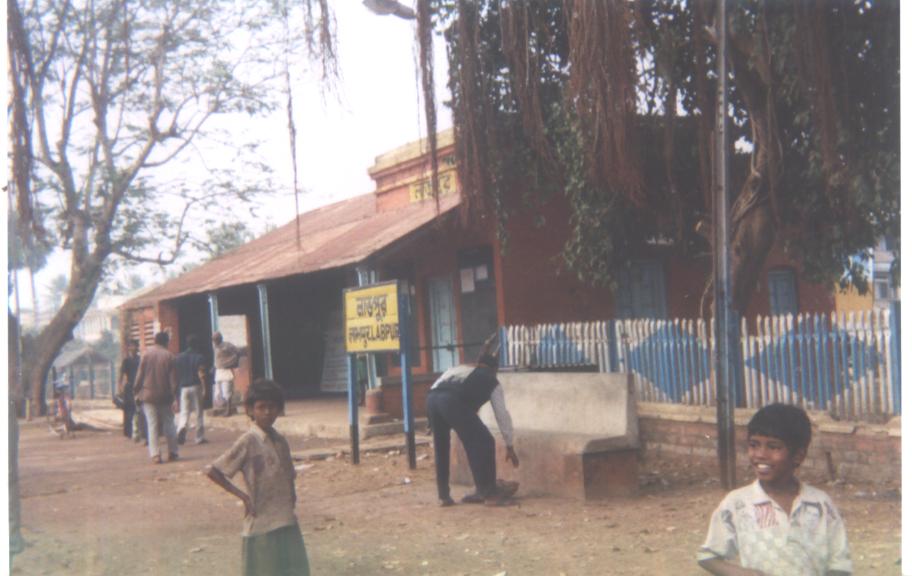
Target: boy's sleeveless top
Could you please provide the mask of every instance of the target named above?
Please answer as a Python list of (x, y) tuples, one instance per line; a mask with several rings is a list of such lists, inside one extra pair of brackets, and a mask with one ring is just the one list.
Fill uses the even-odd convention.
[(449, 369), (443, 373), (433, 385), (431, 390), (439, 390), (452, 392), (456, 395), (469, 407), (476, 412), (489, 400), (493, 391), (499, 383), (493, 370), (486, 367), (476, 367), (461, 365)]

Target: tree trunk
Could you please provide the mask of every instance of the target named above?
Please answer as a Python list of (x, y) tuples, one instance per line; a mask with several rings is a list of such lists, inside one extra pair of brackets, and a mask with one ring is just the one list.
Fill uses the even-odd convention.
[(19, 349), (20, 329), (18, 319), (8, 312), (8, 412), (8, 441), (9, 445), (8, 464), (9, 516), (9, 551), (11, 556), (22, 551), (25, 546), (21, 534), (18, 462), (18, 420), (19, 408), (23, 397), (22, 386), (19, 369), (20, 365)]
[[(745, 314), (746, 309), (756, 292), (757, 284), (769, 253), (773, 245), (775, 234), (774, 222), (769, 204), (765, 201), (761, 201), (748, 209), (735, 224), (731, 238), (731, 263), (733, 294), (733, 305), (740, 315)], [(756, 185), (751, 175), (744, 185), (744, 189)]]
[(27, 380), (33, 401), (32, 414), (45, 414), (47, 408), (44, 402), (44, 384), (53, 363), (62, 346), (72, 338), (72, 331), (84, 315), (92, 301), (101, 278), (103, 259), (93, 255), (85, 258), (83, 263), (74, 262), (73, 272), (65, 301), (49, 324), (39, 333)]
[(30, 266), (28, 267), (30, 282), (30, 286), (33, 309), (33, 317), (36, 326), (40, 325), (40, 313), (39, 304), (34, 276), (34, 269)]

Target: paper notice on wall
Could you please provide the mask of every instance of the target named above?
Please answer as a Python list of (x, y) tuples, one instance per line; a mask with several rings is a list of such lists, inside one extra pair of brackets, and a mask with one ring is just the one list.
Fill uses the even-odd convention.
[(461, 291), (463, 293), (470, 293), (475, 291), (475, 277), (473, 268), (460, 269)]
[(486, 265), (480, 265), (475, 268), (475, 281), (482, 281), (487, 280), (488, 276), (488, 270)]

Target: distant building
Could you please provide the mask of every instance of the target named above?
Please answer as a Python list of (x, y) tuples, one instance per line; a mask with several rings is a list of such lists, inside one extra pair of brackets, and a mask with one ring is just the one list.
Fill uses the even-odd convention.
[(48, 310), (39, 310), (37, 317), (32, 308), (27, 308), (23, 307), (20, 311), (19, 316), (19, 320), (24, 333), (39, 331), (52, 320), (57, 310), (46, 309)]
[(836, 288), (835, 297), (836, 311), (841, 312), (864, 311), (889, 308), (891, 302), (900, 300), (900, 286), (894, 285), (891, 268), (895, 258), (893, 253), (895, 240), (883, 236), (871, 251), (868, 272), (869, 279), (867, 292), (863, 296), (853, 286), (843, 291)]
[(92, 305), (86, 312), (82, 319), (73, 332), (75, 338), (91, 344), (100, 340), (104, 332), (112, 332), (115, 341), (119, 341), (120, 327), (120, 317), (119, 306), (129, 297), (122, 295), (103, 295), (96, 298)]
[(894, 259), (895, 239), (883, 236), (873, 250), (873, 303), (875, 308), (888, 308), (891, 302), (900, 299), (900, 286), (894, 285), (891, 270)]

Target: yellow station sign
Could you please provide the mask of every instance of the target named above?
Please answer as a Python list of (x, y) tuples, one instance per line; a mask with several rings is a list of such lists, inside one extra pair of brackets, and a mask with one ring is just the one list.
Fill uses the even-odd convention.
[(398, 300), (398, 284), (396, 281), (360, 288), (347, 289), (344, 293), (345, 321), (345, 334), (346, 352), (353, 353), (388, 351), (396, 351), (400, 350)]

